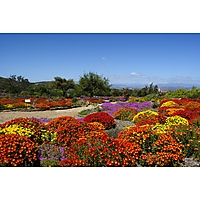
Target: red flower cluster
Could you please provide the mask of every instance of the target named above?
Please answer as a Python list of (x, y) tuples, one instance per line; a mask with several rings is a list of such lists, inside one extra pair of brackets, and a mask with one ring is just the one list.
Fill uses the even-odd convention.
[[(163, 123), (165, 122), (167, 117), (175, 116), (177, 115), (182, 117), (186, 119), (191, 123), (194, 119), (199, 118), (200, 118), (200, 100), (198, 99), (190, 99), (185, 98), (181, 99), (166, 99), (161, 101), (158, 111), (159, 117), (159, 121)], [(169, 101), (171, 101), (177, 104), (174, 106), (162, 106), (164, 102), (165, 103)]]
[(109, 129), (115, 126), (115, 122), (113, 117), (111, 116), (106, 112), (96, 112), (91, 114), (90, 114), (85, 117), (83, 121), (88, 123), (93, 122), (98, 122), (102, 123), (102, 125), (106, 128), (104, 129)]

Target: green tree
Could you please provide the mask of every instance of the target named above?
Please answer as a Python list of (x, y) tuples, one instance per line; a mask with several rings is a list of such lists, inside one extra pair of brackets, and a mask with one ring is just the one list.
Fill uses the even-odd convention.
[(43, 84), (41, 83), (37, 84), (39, 83), (35, 84), (28, 88), (30, 89), (28, 91), (30, 95), (41, 97), (43, 96), (47, 97), (45, 96), (51, 96), (52, 87), (51, 89), (48, 84)]
[(139, 96), (142, 97), (146, 96), (148, 93), (148, 91), (146, 87), (142, 88), (139, 92)]
[(63, 93), (63, 96), (66, 97), (67, 95), (68, 90), (73, 89), (74, 89), (75, 85), (75, 83), (73, 79), (69, 79), (67, 80), (64, 78), (58, 77), (54, 77), (55, 81), (54, 84), (55, 82), (55, 86), (57, 89), (61, 89)]
[(106, 78), (102, 76), (99, 76), (99, 75), (92, 72), (88, 72), (90, 73), (84, 73), (84, 74), (79, 80), (79, 84), (81, 88), (83, 94), (81, 95), (90, 95), (88, 96), (93, 97), (95, 95), (104, 96), (102, 95), (107, 95), (109, 94), (111, 89), (110, 90), (111, 85), (109, 85), (109, 80)]
[(28, 80), (21, 76), (11, 75), (8, 79), (7, 91), (13, 94), (19, 95), (17, 94), (19, 94), (23, 91), (27, 90), (29, 88), (30, 84), (30, 82)]
[(152, 94), (154, 92), (153, 81), (149, 86), (148, 90), (148, 94)]
[(134, 88), (131, 92), (131, 96), (137, 97), (138, 95), (139, 97), (139, 93), (140, 89), (136, 88)]
[(159, 93), (159, 90), (158, 85), (155, 85), (153, 89), (153, 93), (157, 93), (155, 94)]
[(114, 96), (122, 96), (123, 95), (123, 91), (121, 89), (113, 88), (111, 90), (111, 95)]

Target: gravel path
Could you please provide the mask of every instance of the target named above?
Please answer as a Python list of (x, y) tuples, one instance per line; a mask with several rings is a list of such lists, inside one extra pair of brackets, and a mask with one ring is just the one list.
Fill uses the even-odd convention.
[(51, 119), (62, 116), (68, 116), (79, 117), (78, 114), (78, 112), (82, 111), (82, 110), (94, 108), (93, 104), (88, 106), (85, 106), (74, 108), (62, 110), (58, 110), (36, 111), (26, 112), (8, 111), (4, 111), (0, 112), (0, 124), (1, 124), (12, 119), (22, 117), (29, 117), (44, 118)]

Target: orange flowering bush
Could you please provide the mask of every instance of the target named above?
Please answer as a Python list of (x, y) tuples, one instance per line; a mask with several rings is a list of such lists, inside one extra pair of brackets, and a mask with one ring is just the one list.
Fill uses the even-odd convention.
[(24, 136), (20, 136), (16, 134), (11, 134), (7, 135), (0, 135), (0, 165), (3, 166), (33, 166), (34, 162), (37, 161), (37, 148), (34, 142), (31, 141), (31, 140)]
[(177, 142), (175, 138), (169, 133), (167, 132), (168, 133), (163, 133), (159, 135), (158, 139), (153, 145), (153, 146), (155, 153), (153, 156), (155, 164), (159, 166), (179, 166), (181, 162), (185, 161), (184, 160), (183, 150), (184, 146), (184, 145)]
[(69, 124), (75, 122), (76, 124), (77, 120), (77, 119), (73, 117), (69, 116), (60, 116), (62, 117), (58, 117), (54, 119), (49, 121), (46, 126), (50, 129), (52, 130), (56, 130), (61, 127), (69, 126)]
[(137, 110), (130, 108), (119, 108), (118, 110), (114, 112), (113, 117), (116, 119), (122, 120), (126, 120), (131, 121), (133, 118), (138, 112)]
[(58, 144), (59, 144), (62, 146), (70, 146), (72, 142), (74, 142), (83, 137), (89, 137), (91, 133), (92, 134), (97, 132), (95, 131), (99, 131), (104, 129), (104, 127), (101, 123), (95, 122), (90, 123), (82, 122), (78, 120), (73, 117), (67, 116), (63, 116), (50, 121), (47, 125), (48, 128), (52, 131), (56, 132), (56, 136)]
[[(131, 162), (132, 163), (135, 165), (149, 166), (154, 164), (150, 158), (148, 154), (150, 153), (151, 156), (152, 148), (153, 143), (157, 140), (157, 137), (154, 136), (151, 131), (151, 126), (149, 125), (146, 125), (142, 126), (133, 126), (128, 128), (124, 130), (119, 133), (116, 139), (118, 142), (122, 143), (125, 141), (129, 143), (133, 143), (135, 147), (137, 144), (137, 155), (136, 157), (132, 157), (131, 153), (129, 156), (129, 151), (122, 149), (120, 152), (126, 153), (125, 154), (127, 158), (125, 160), (126, 162), (122, 165), (126, 164), (125, 167), (128, 163), (129, 160), (129, 166)], [(128, 158), (128, 162), (127, 160)]]
[(43, 102), (41, 102), (37, 104), (36, 103), (35, 108), (42, 110), (48, 110), (50, 107), (47, 103)]
[(105, 127), (99, 122), (92, 122), (88, 124), (91, 124), (96, 127), (100, 129), (101, 130), (105, 130)]
[(60, 166), (137, 166), (139, 162), (140, 156), (142, 152), (142, 148), (134, 139), (130, 140), (122, 138), (114, 139), (108, 136), (107, 132), (97, 131), (90, 131), (87, 135), (80, 137), (75, 141), (71, 142), (70, 146), (67, 147), (66, 156), (68, 158), (60, 162)]
[(148, 119), (144, 118), (145, 119), (141, 119), (135, 124), (138, 126), (148, 125), (152, 125), (152, 126), (158, 123), (158, 116), (153, 115), (151, 118), (152, 119)]
[(94, 112), (96, 113), (92, 113), (86, 116), (83, 121), (88, 123), (89, 121), (89, 123), (92, 122), (99, 122), (106, 128), (104, 129), (109, 129), (114, 127), (115, 126), (115, 122), (113, 117), (111, 116), (106, 112)]
[[(179, 144), (170, 134), (166, 133), (161, 134), (159, 135), (153, 132), (151, 126), (149, 125), (146, 125), (142, 126), (134, 126), (120, 132), (117, 137), (116, 140), (120, 141), (126, 141), (135, 143), (139, 146), (137, 152), (139, 153), (137, 157), (132, 157), (132, 159), (137, 158), (133, 160), (136, 161), (135, 165), (142, 166), (178, 166), (183, 160), (183, 152), (182, 154), (183, 145)], [(163, 158), (166, 157), (166, 159)], [(126, 153), (127, 155), (127, 150)]]
[(113, 139), (109, 137), (107, 133), (99, 130), (100, 131), (93, 131), (88, 133), (89, 135), (88, 137), (84, 136), (81, 137), (75, 141), (73, 141), (69, 147), (67, 147), (66, 155), (67, 159), (63, 160), (60, 162), (60, 166), (89, 166), (93, 167), (104, 166), (111, 166), (120, 165), (120, 163), (114, 163), (113, 158), (114, 157), (112, 147), (111, 149), (112, 141)]
[(174, 127), (173, 136), (174, 137), (183, 145), (184, 145), (184, 147), (183, 151), (184, 157), (190, 158), (190, 157), (194, 158), (198, 160), (200, 160), (200, 128), (195, 126), (196, 125), (190, 125), (186, 126), (187, 125), (183, 126), (178, 126)]

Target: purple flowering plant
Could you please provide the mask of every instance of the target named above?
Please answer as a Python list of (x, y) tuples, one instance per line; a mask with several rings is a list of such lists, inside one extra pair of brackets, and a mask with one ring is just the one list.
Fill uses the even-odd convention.
[(45, 167), (55, 167), (59, 166), (60, 161), (66, 159), (66, 151), (65, 147), (61, 147), (55, 144), (49, 143), (45, 143), (47, 144), (42, 144), (39, 148), (38, 155), (39, 161), (40, 159), (40, 166)]
[(113, 116), (113, 115), (118, 109), (123, 108), (131, 108), (139, 112), (143, 111), (144, 110), (152, 108), (152, 103), (150, 102), (124, 102), (114, 103), (106, 102), (101, 105), (101, 111), (109, 112), (107, 113)]
[(42, 123), (48, 123), (50, 120), (51, 119), (41, 118), (32, 117), (31, 119), (37, 120), (38, 121)]

